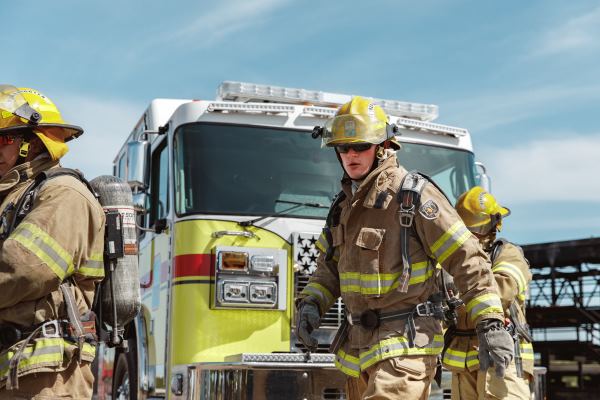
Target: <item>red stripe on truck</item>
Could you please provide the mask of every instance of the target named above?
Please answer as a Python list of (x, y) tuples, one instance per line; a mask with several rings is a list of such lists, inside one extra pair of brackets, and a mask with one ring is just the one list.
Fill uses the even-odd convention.
[(196, 276), (211, 276), (212, 274), (214, 263), (214, 256), (210, 254), (187, 254), (183, 255), (175, 256), (174, 261), (174, 278)]

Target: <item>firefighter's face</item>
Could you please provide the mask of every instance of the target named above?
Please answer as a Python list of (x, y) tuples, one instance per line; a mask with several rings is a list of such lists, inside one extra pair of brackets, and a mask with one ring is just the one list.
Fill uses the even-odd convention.
[(339, 155), (342, 161), (343, 168), (350, 178), (354, 180), (360, 180), (367, 176), (370, 171), (375, 159), (376, 145), (372, 144), (368, 149), (361, 151), (357, 151), (351, 147), (345, 152), (338, 152)]
[(6, 137), (1, 140), (0, 145), (0, 177), (4, 176), (7, 172), (15, 166), (18, 160), (19, 156), (19, 149), (22, 139), (17, 137), (13, 138), (6, 138)]

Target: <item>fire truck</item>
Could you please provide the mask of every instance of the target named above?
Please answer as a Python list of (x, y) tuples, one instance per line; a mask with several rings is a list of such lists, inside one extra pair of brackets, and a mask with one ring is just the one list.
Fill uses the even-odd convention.
[[(335, 369), (333, 356), (327, 350), (344, 315), (344, 305), (338, 300), (322, 319), (318, 352), (308, 353), (295, 336), (295, 299), (314, 271), (319, 253), (315, 245), (333, 198), (340, 190), (341, 167), (332, 149), (320, 149), (320, 142), (310, 135), (315, 126), (323, 125), (351, 95), (228, 81), (221, 84), (214, 100), (153, 99), (114, 159), (114, 175), (126, 180), (133, 190), (139, 236), (139, 259), (142, 312), (126, 329), (127, 349), (100, 347), (97, 359), (96, 399), (134, 399), (159, 398), (182, 399), (344, 399), (344, 376)], [(489, 185), (484, 166), (476, 163), (468, 130), (432, 122), (438, 117), (438, 106), (373, 98), (388, 114), (391, 122), (398, 125), (399, 159), (404, 168), (420, 170), (433, 178), (452, 201), (475, 184)]]

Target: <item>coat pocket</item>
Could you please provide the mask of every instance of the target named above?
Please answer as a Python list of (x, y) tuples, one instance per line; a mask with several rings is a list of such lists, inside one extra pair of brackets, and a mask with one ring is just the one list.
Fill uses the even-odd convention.
[(381, 275), (382, 273), (380, 266), (381, 260), (381, 255), (383, 248), (383, 242), (385, 234), (385, 229), (370, 228), (364, 227), (360, 231), (356, 240), (355, 244), (359, 247), (357, 260), (359, 265), (361, 294), (369, 296), (379, 297), (387, 292), (385, 285), (386, 277)]

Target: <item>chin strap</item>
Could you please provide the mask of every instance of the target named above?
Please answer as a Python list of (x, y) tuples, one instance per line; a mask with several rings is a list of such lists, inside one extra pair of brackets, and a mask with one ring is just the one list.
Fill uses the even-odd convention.
[(19, 157), (25, 159), (28, 155), (29, 153), (30, 143), (27, 139), (23, 138), (19, 148)]
[(19, 147), (19, 156), (17, 160), (16, 165), (18, 165), (24, 163), (29, 155), (31, 142), (30, 141), (34, 136), (34, 135), (33, 131), (30, 131), (21, 136), (21, 143)]

